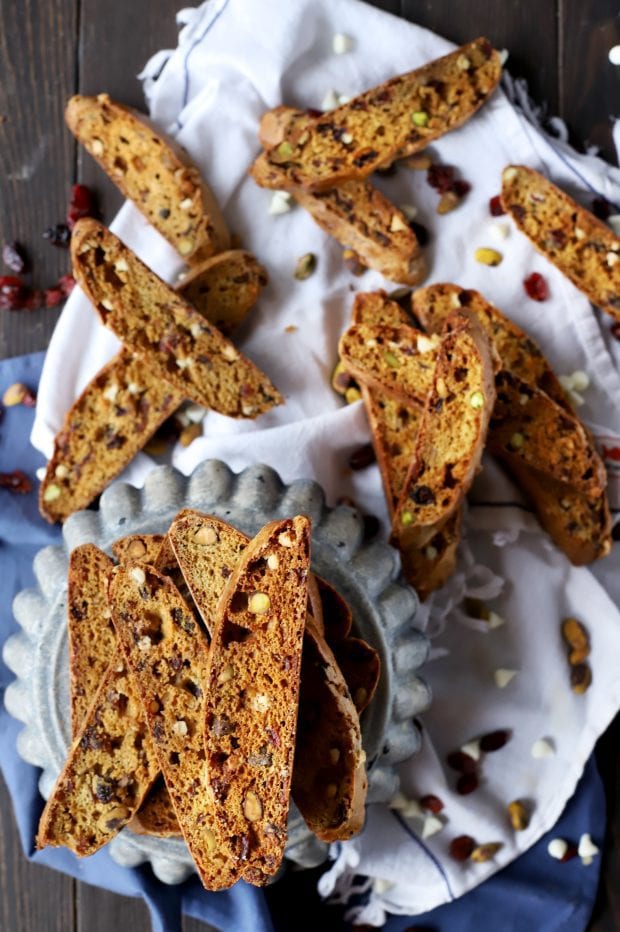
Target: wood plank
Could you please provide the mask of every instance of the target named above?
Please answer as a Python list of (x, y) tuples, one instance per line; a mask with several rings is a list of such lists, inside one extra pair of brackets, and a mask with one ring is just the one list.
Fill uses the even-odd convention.
[[(74, 167), (75, 145), (63, 122), (63, 104), (74, 87), (76, 56), (74, 38), (76, 31), (78, 0), (25, 0), (18, 7), (11, 3), (0, 4), (0, 59), (2, 66), (0, 88), (0, 244), (17, 239), (26, 246), (31, 260), (32, 282), (38, 289), (50, 286), (69, 269), (68, 251), (52, 247), (41, 235), (47, 227), (64, 220)], [(45, 348), (58, 315), (56, 310), (15, 313), (0, 311), (0, 358)]]
[(612, 65), (608, 59), (609, 49), (620, 43), (620, 22), (617, 3), (612, 0), (559, 0), (560, 47), (559, 62), (560, 83), (559, 96), (559, 113), (568, 122), (574, 141), (578, 144), (591, 143), (599, 146), (604, 157), (616, 164), (616, 155), (612, 140), (612, 116), (617, 116), (620, 91), (620, 67)]
[[(513, 77), (526, 77), (533, 100), (547, 103), (551, 114), (557, 112), (558, 92), (556, 50), (558, 41), (556, 0), (545, 0), (508, 3), (504, 0), (470, 0), (466, 3), (449, 3), (444, 0), (402, 0), (401, 11), (405, 18), (460, 44), (467, 42), (480, 35), (485, 35), (496, 48), (507, 48), (510, 54), (508, 66)], [(588, 10), (589, 4), (584, 4), (584, 10)]]
[(76, 914), (76, 932), (111, 932), (111, 930), (120, 930), (130, 929), (134, 932), (150, 932), (151, 926), (148, 908), (141, 898), (125, 897), (81, 882), (76, 884), (75, 910)]
[(74, 879), (48, 868), (32, 864), (23, 856), (10, 798), (4, 781), (0, 776), (0, 929), (12, 932), (74, 932)]

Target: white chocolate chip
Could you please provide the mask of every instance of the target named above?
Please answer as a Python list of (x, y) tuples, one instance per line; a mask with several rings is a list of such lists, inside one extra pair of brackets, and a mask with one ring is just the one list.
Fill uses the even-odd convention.
[(321, 103), (320, 109), (324, 111), (333, 109), (339, 105), (339, 99), (338, 92), (332, 89), (330, 89), (325, 95)]
[(287, 212), (291, 210), (291, 194), (286, 191), (277, 190), (273, 193), (268, 210), (269, 214), (274, 215), (279, 215)]
[(188, 727), (186, 721), (182, 719), (178, 719), (172, 727), (172, 731), (176, 734), (180, 736), (186, 736), (188, 733)]
[(279, 556), (275, 553), (271, 553), (267, 558), (267, 565), (270, 570), (274, 570), (278, 569), (279, 565)]
[(577, 391), (582, 391), (588, 388), (590, 384), (590, 379), (586, 372), (581, 370), (577, 370), (572, 373), (572, 388)]
[(278, 543), (282, 546), (288, 548), (293, 546), (293, 540), (289, 532), (282, 532), (278, 537)]
[(513, 181), (517, 176), (518, 173), (516, 168), (509, 166), (503, 171), (502, 176), (503, 181), (509, 183)]
[(417, 337), (417, 341), (416, 346), (418, 353), (425, 353), (436, 349), (437, 345), (437, 338), (430, 338), (423, 334), (422, 334)]
[(470, 69), (471, 65), (471, 62), (468, 57), (462, 54), (457, 57), (456, 64), (457, 68), (462, 71), (466, 71)]
[(354, 138), (351, 133), (345, 132), (340, 137), (341, 142), (345, 145), (350, 145), (354, 142)]
[(115, 271), (120, 272), (129, 272), (129, 267), (127, 261), (123, 258), (121, 258), (116, 261), (114, 265)]
[(578, 227), (575, 227), (574, 232), (575, 238), (580, 241), (586, 238), (586, 234), (585, 231)]
[(179, 209), (186, 211), (190, 210), (193, 205), (193, 200), (190, 198), (186, 198), (179, 203)]
[(102, 393), (104, 399), (110, 402), (114, 402), (117, 396), (119, 390), (119, 386), (115, 383), (111, 383)]
[(585, 865), (589, 865), (595, 856), (599, 853), (599, 849), (593, 842), (589, 833), (585, 833), (581, 835), (578, 846), (578, 854)]
[(203, 328), (201, 324), (196, 322), (191, 325), (190, 330), (192, 337), (197, 338), (202, 334)]
[(41, 482), (43, 481), (46, 475), (46, 468), (44, 467), (40, 467), (36, 470), (35, 474), (37, 479)]
[(365, 345), (370, 348), (373, 348), (377, 346), (377, 340), (373, 338), (370, 338), (365, 341)]
[(69, 477), (70, 471), (66, 465), (61, 463), (56, 466), (55, 471), (55, 476), (59, 479), (65, 479)]
[(106, 299), (102, 299), (100, 303), (106, 310), (111, 311), (113, 310), (113, 305), (110, 301)]
[(606, 261), (609, 268), (613, 267), (620, 260), (620, 256), (616, 252), (612, 251), (608, 251), (606, 255)]
[(139, 385), (134, 382), (130, 382), (127, 387), (127, 390), (130, 395), (136, 395), (140, 393), (141, 389)]
[(410, 221), (414, 220), (418, 213), (417, 208), (413, 205), (405, 203), (399, 205), (399, 208), (406, 218)]
[(255, 407), (251, 405), (243, 404), (242, 403), (241, 410), (244, 417), (252, 417), (255, 411)]
[(184, 370), (192, 365), (193, 361), (191, 357), (178, 357), (175, 361), (176, 365), (179, 369)]
[(444, 822), (435, 815), (431, 814), (425, 818), (422, 829), (422, 838), (425, 839), (434, 835), (441, 831), (444, 827)]
[(271, 704), (268, 696), (262, 694), (258, 694), (252, 698), (252, 707), (254, 711), (261, 713), (265, 713), (269, 708)]
[(146, 581), (146, 576), (144, 570), (139, 567), (133, 567), (130, 572), (130, 576), (135, 583), (140, 586), (144, 585)]
[(399, 214), (394, 214), (391, 219), (390, 226), (390, 232), (397, 232), (409, 229), (408, 225), (402, 218)]
[(555, 754), (555, 749), (551, 741), (546, 738), (541, 738), (534, 742), (531, 748), (531, 756), (535, 759), (541, 759), (553, 757)]
[(615, 45), (609, 50), (608, 57), (611, 64), (616, 65), (620, 65), (620, 45)]
[(351, 37), (342, 33), (338, 33), (333, 36), (332, 45), (333, 52), (336, 54), (344, 54), (352, 49), (353, 45), (353, 41)]
[(507, 238), (509, 234), (510, 228), (508, 224), (503, 222), (499, 222), (495, 221), (490, 223), (490, 230), (494, 237), (499, 240), (503, 240)]
[(382, 878), (375, 878), (373, 886), (376, 893), (380, 895), (385, 893), (394, 887), (394, 883), (390, 881), (386, 880)]
[(94, 156), (99, 157), (103, 155), (104, 151), (104, 147), (103, 143), (99, 138), (95, 137), (92, 141), (90, 147), (91, 151)]
[(200, 423), (203, 421), (207, 411), (201, 406), (197, 404), (191, 404), (187, 406), (184, 413), (190, 423)]
[(480, 745), (479, 740), (475, 739), (465, 744), (460, 748), (461, 752), (472, 758), (473, 760), (478, 761), (481, 755)]
[(138, 640), (137, 645), (138, 649), (143, 652), (150, 650), (152, 643), (150, 636), (145, 636)]
[(547, 850), (548, 854), (553, 858), (557, 860), (562, 860), (568, 849), (568, 845), (566, 841), (559, 838), (555, 838), (548, 843)]
[(497, 687), (501, 689), (505, 688), (512, 680), (519, 671), (507, 668), (497, 668), (494, 673), (494, 680)]
[(239, 353), (232, 344), (229, 344), (224, 347), (222, 351), (222, 355), (227, 359), (231, 361), (237, 360), (239, 357)]

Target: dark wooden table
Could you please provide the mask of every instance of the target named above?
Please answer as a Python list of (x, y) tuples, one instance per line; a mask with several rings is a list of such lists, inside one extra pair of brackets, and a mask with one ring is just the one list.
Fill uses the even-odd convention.
[[(41, 236), (46, 227), (63, 219), (70, 185), (77, 179), (96, 188), (104, 219), (110, 220), (121, 203), (121, 197), (63, 127), (63, 107), (72, 93), (92, 94), (104, 90), (128, 104), (144, 106), (137, 73), (151, 52), (176, 45), (175, 11), (183, 5), (179, 0), (66, 0), (4, 0), (0, 4), (0, 244), (16, 238), (27, 246), (36, 287), (48, 286), (69, 269), (67, 252), (50, 246)], [(497, 47), (510, 49), (510, 72), (527, 79), (533, 98), (567, 121), (574, 142), (597, 144), (605, 156), (615, 161), (609, 115), (618, 113), (620, 70), (607, 62), (608, 49), (620, 42), (620, 17), (614, 0), (450, 0), (383, 0), (374, 4), (463, 43), (482, 33)], [(148, 913), (142, 902), (118, 897), (27, 862), (21, 852), (9, 798), (3, 783), (0, 787), (0, 932), (106, 932), (129, 929), (138, 932), (149, 929)], [(620, 723), (618, 719), (598, 746), (597, 753), (610, 800), (610, 828), (600, 892), (591, 927), (596, 932), (620, 930), (620, 752)], [(0, 313), (0, 358), (45, 349), (58, 313), (48, 310), (27, 314)], [(186, 919), (184, 932), (197, 932), (206, 926)]]

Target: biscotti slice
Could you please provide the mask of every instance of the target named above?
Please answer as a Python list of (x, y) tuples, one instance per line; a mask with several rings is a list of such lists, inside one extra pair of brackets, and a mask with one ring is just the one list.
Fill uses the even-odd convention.
[(600, 492), (606, 487), (607, 477), (604, 465), (584, 427), (575, 415), (563, 409), (541, 390), (524, 382), (508, 372), (502, 371), (496, 375), (496, 400), (489, 431), (488, 448), (493, 454), (502, 456), (509, 461), (516, 459), (556, 480), (572, 485), (577, 490), (590, 493)]
[(384, 325), (395, 328), (412, 325), (412, 320), (403, 308), (383, 290), (379, 290), (372, 292), (360, 292), (355, 296), (351, 316), (351, 323), (355, 325), (367, 325), (371, 326)]
[(511, 165), (504, 169), (502, 176), (502, 203), (521, 231), (528, 237), (535, 247), (596, 305), (616, 319), (620, 319), (620, 239), (609, 228), (534, 169)]
[(121, 651), (117, 650), (116, 656), (102, 679), (92, 703), (70, 748), (67, 760), (42, 813), (37, 838), (37, 847), (65, 845), (80, 857), (93, 854), (117, 834), (139, 806), (156, 777), (159, 767), (149, 735), (142, 706), (136, 694)]
[(74, 276), (97, 310), (102, 320), (128, 348), (145, 358), (154, 375), (172, 385), (182, 396), (228, 416), (254, 418), (283, 400), (267, 377), (248, 360), (210, 323), (150, 270), (113, 234), (97, 221), (83, 218), (76, 223), (72, 233), (71, 248)]
[(464, 289), (454, 284), (438, 283), (415, 291), (412, 296), (412, 311), (430, 333), (441, 333), (445, 319), (460, 308), (465, 308), (476, 317), (492, 342), (500, 358), (502, 367), (525, 382), (536, 386), (544, 391), (560, 405), (572, 413), (566, 393), (537, 344), (518, 326), (475, 290)]
[(126, 828), (136, 834), (165, 838), (178, 837), (182, 836), (180, 825), (168, 790), (161, 772), (139, 808), (135, 813)]
[[(364, 821), (367, 778), (358, 714), (333, 653), (313, 625), (309, 623), (305, 631), (300, 690), (303, 700), (300, 705), (292, 786), (294, 800), (310, 830), (324, 841), (345, 840), (360, 831)], [(265, 753), (272, 754), (266, 745)]]
[(342, 336), (339, 343), (339, 356), (348, 371), (359, 381), (395, 398), (423, 405), (431, 388), (437, 355), (437, 348), (440, 342), (437, 336), (430, 337), (411, 327), (391, 327), (383, 325), (352, 325)]
[(402, 573), (406, 580), (414, 589), (423, 603), (431, 593), (443, 586), (453, 573), (457, 565), (458, 547), (461, 539), (462, 517), (462, 510), (458, 509), (427, 543), (420, 547), (400, 547)]
[[(480, 38), (416, 70), (396, 77), (337, 108), (319, 116), (268, 151), (263, 158), (274, 166), (286, 168), (286, 188), (303, 187), (312, 190), (332, 188), (347, 181), (366, 178), (377, 168), (388, 165), (397, 157), (404, 157), (427, 147), (430, 142), (461, 125), (475, 113), (495, 89), (501, 74), (500, 56), (484, 38)], [(279, 173), (270, 186), (283, 187)]]
[(349, 636), (333, 646), (333, 652), (338, 666), (346, 683), (353, 702), (359, 715), (367, 708), (374, 696), (380, 677), (381, 664), (378, 652), (363, 639)]
[(325, 636), (325, 629), (323, 615), (323, 607), (318, 583), (316, 577), (313, 573), (309, 573), (307, 579), (308, 607), (308, 612), (312, 619), (312, 622), (321, 636)]
[(133, 681), (142, 703), (158, 761), (174, 806), (181, 830), (205, 887), (214, 890), (231, 886), (239, 878), (239, 871), (218, 844), (212, 809), (206, 797), (203, 738), (208, 649), (205, 637), (173, 583), (153, 568), (139, 563), (127, 564), (117, 567), (110, 580), (109, 596), (114, 624), (133, 675)]
[(130, 561), (138, 561), (153, 565), (160, 551), (166, 535), (157, 534), (132, 534), (118, 539), (111, 546), (112, 552), (119, 563)]
[(42, 516), (51, 522), (62, 521), (75, 511), (87, 507), (130, 462), (147, 441), (180, 404), (184, 396), (150, 369), (142, 360), (124, 348), (96, 374), (70, 408), (54, 441), (54, 450), (39, 490), (39, 506)]
[(372, 443), (382, 479), (386, 501), (391, 518), (402, 491), (413, 457), (416, 438), (422, 415), (422, 407), (413, 403), (395, 399), (385, 395), (375, 388), (371, 389), (362, 384), (361, 390), (370, 426)]
[(267, 283), (267, 273), (251, 253), (241, 250), (229, 250), (205, 260), (191, 269), (175, 289), (179, 294), (223, 333), (228, 336), (240, 325), (256, 302), (261, 290)]
[(586, 565), (609, 554), (612, 545), (610, 512), (605, 492), (590, 494), (576, 490), (571, 486), (530, 469), (524, 464), (512, 459), (504, 461), (509, 471), (534, 505), (539, 522), (548, 533), (556, 545), (575, 566)]
[(349, 636), (353, 620), (352, 611), (347, 601), (343, 598), (335, 587), (322, 577), (314, 574), (321, 600), (324, 625), (324, 636), (328, 643), (332, 646)]
[(165, 138), (146, 117), (111, 100), (106, 93), (93, 97), (75, 95), (69, 100), (65, 113), (67, 126), (119, 188), (125, 197), (129, 198), (151, 223), (172, 245), (189, 265), (227, 249), (229, 243), (229, 235), (221, 212), (213, 195), (184, 150), (177, 144)]
[(441, 341), (431, 391), (426, 402), (416, 441), (414, 456), (393, 520), (392, 531), (393, 539), (402, 550), (424, 547), (460, 507), (478, 469), (485, 444), (488, 426), (495, 399), (492, 357), (488, 337), (475, 319), (463, 312), (451, 321), (452, 329)]
[(72, 737), (77, 735), (104, 675), (116, 653), (116, 639), (107, 602), (107, 575), (113, 566), (112, 560), (101, 550), (93, 544), (83, 544), (71, 551), (69, 562), (67, 604), (69, 655), (70, 697)]
[[(392, 203), (367, 180), (353, 180), (327, 190), (312, 192), (299, 187), (291, 190), (295, 201), (307, 211), (319, 226), (347, 248), (354, 250), (362, 264), (377, 271), (389, 280), (403, 284), (414, 285), (422, 281), (427, 274), (427, 266), (416, 235), (403, 211)], [(260, 186), (283, 188), (287, 187), (287, 172), (264, 160), (256, 163), (253, 172), (254, 179)], [(313, 121), (305, 113), (289, 109), (291, 131)], [(281, 176), (280, 183), (276, 183), (278, 172)], [(280, 120), (283, 108), (279, 108)]]
[(228, 849), (245, 880), (258, 885), (265, 883), (279, 868), (286, 841), (290, 786), (293, 764), (302, 648), (307, 608), (306, 580), (310, 561), (310, 523), (306, 517), (298, 516), (268, 523), (244, 550), (220, 598), (217, 624), (213, 634), (206, 685), (205, 722), (206, 771), (221, 843)]

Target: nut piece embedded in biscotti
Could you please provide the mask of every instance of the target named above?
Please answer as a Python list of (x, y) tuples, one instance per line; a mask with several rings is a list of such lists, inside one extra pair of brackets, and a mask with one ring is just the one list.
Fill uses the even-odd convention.
[(126, 197), (130, 199), (149, 221), (177, 250), (188, 263), (192, 264), (227, 249), (229, 242), (229, 235), (222, 215), (213, 195), (184, 150), (159, 132), (147, 117), (112, 101), (106, 93), (95, 97), (73, 96), (67, 105), (65, 115), (68, 127), (101, 166)]
[(112, 545), (112, 551), (116, 559), (120, 563), (130, 561), (138, 561), (150, 564), (154, 563), (160, 551), (165, 536), (158, 534), (146, 535), (139, 535), (135, 534), (123, 537), (115, 541)]
[[(307, 604), (307, 578), (310, 554), (310, 524), (307, 518), (300, 516), (269, 523), (249, 542), (236, 563), (219, 601), (216, 626), (213, 630), (205, 694), (205, 744), (207, 781), (221, 843), (247, 882), (262, 885), (278, 870), (284, 851), (295, 740), (301, 659)], [(237, 671), (235, 678), (218, 683), (221, 671), (230, 665)], [(279, 566), (270, 570), (266, 559), (276, 553)], [(246, 701), (240, 704), (239, 695), (246, 695)], [(267, 764), (257, 766), (259, 758)]]
[[(282, 402), (282, 398), (266, 376), (247, 359), (210, 323), (149, 269), (113, 234), (97, 221), (84, 219), (75, 224), (71, 242), (73, 268), (76, 279), (94, 305), (101, 319), (128, 348), (144, 359), (155, 376), (174, 387), (183, 397), (230, 417), (255, 417)], [(130, 269), (125, 277), (118, 277), (113, 267), (122, 257)], [(115, 297), (109, 309), (104, 303), (111, 295)]]

